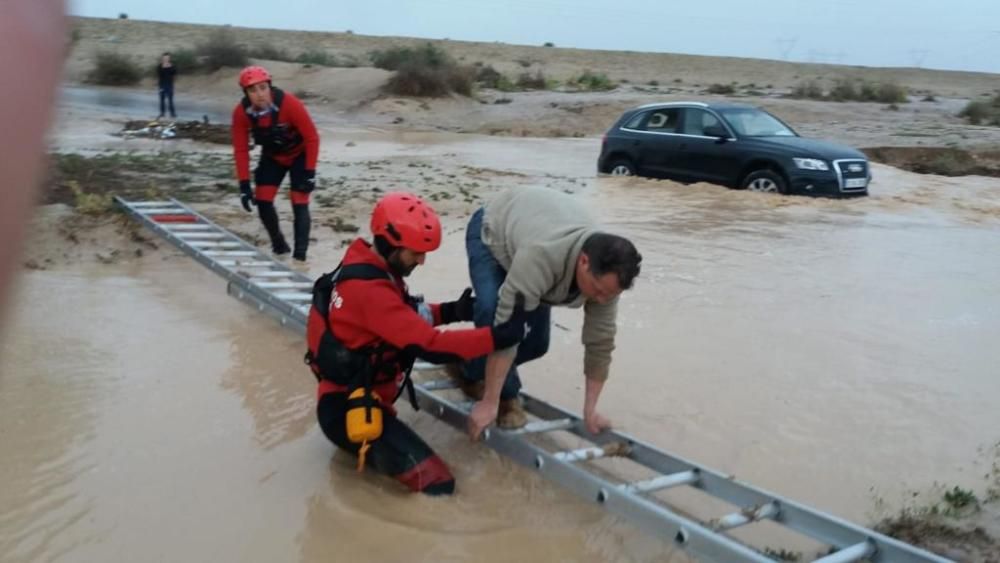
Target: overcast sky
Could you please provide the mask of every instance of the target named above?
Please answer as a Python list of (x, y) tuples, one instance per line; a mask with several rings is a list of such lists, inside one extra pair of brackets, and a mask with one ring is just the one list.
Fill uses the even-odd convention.
[(360, 34), (442, 38), (538, 45), (548, 42), (567, 47), (701, 54), (879, 66), (919, 66), (931, 68), (1000, 72), (1000, 0), (610, 0), (368, 0), (349, 2), (337, 0), (167, 0), (68, 0), (72, 15), (116, 17), (121, 11), (136, 19), (323, 31), (353, 31)]

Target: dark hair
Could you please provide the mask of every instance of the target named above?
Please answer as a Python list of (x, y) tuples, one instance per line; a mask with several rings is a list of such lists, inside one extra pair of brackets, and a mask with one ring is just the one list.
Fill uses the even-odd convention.
[(385, 259), (387, 259), (398, 248), (394, 245), (385, 237), (381, 235), (375, 235), (373, 238), (374, 246), (377, 253)]
[(635, 278), (640, 272), (642, 257), (631, 241), (623, 237), (605, 233), (597, 233), (587, 237), (581, 251), (589, 257), (589, 271), (596, 276), (600, 276), (610, 273), (616, 274), (621, 289), (625, 290), (631, 287)]
[(165, 52), (160, 56), (171, 56), (171, 53), (169, 52)]

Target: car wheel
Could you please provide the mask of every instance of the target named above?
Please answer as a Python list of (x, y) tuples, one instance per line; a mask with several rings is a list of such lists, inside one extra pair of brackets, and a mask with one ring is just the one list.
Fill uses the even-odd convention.
[(786, 193), (786, 183), (783, 177), (778, 173), (772, 170), (766, 169), (753, 172), (746, 177), (743, 182), (741, 188), (752, 191), (772, 193)]
[(635, 169), (631, 161), (624, 159), (614, 160), (610, 168), (609, 174), (613, 176), (635, 176)]

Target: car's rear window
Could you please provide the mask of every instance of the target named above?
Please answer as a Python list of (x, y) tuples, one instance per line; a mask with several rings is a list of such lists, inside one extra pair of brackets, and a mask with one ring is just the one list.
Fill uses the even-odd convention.
[(645, 112), (638, 112), (622, 126), (625, 128), (632, 129), (637, 129), (645, 116)]

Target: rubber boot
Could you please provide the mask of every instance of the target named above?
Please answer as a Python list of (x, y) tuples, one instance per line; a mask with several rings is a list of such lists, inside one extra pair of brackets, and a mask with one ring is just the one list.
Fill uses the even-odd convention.
[(483, 398), (485, 386), (483, 381), (470, 381), (464, 378), (464, 369), (461, 363), (451, 363), (444, 366), (445, 371), (448, 376), (467, 397), (478, 401)]
[(300, 261), (305, 261), (309, 244), (309, 239), (311, 224), (311, 219), (308, 204), (293, 204), (294, 238), (294, 245), (293, 258)]
[(267, 231), (271, 241), (273, 254), (280, 255), (288, 253), (290, 249), (280, 229), (278, 217), (273, 202), (268, 202), (257, 200), (257, 207), (261, 221)]
[(497, 426), (504, 429), (515, 429), (523, 427), (527, 422), (527, 415), (523, 408), (520, 397), (516, 397), (512, 399), (504, 399), (500, 401), (498, 411), (497, 422)]

